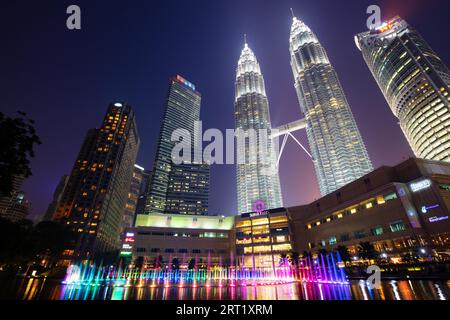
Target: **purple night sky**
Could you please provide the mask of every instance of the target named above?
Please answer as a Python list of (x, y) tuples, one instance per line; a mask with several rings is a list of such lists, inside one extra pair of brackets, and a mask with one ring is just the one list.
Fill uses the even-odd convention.
[[(2, 91), (1, 111), (11, 116), (17, 110), (24, 110), (34, 119), (43, 144), (38, 149), (32, 163), (33, 176), (26, 181), (25, 190), (33, 206), (33, 216), (37, 217), (44, 213), (61, 176), (70, 172), (86, 132), (89, 128), (99, 126), (109, 103), (116, 100), (129, 102), (136, 111), (142, 144), (137, 163), (149, 169), (153, 161), (170, 76), (179, 74), (195, 84), (203, 96), (202, 113), (205, 128), (234, 128), (234, 91), (235, 69), (243, 44), (243, 33), (247, 34), (249, 44), (257, 56), (265, 78), (273, 127), (301, 118), (293, 82), (288, 45), (289, 33), (292, 20), (289, 8), (293, 8), (296, 15), (312, 28), (325, 48), (339, 76), (374, 166), (394, 165), (411, 156), (411, 151), (395, 119), (355, 45), (353, 35), (366, 30), (366, 8), (371, 4), (380, 4), (384, 20), (399, 14), (419, 31), (448, 66), (450, 54), (447, 32), (450, 28), (448, 17), (450, 5), (448, 0), (352, 0), (342, 1), (318, 0), (236, 1), (232, 0), (152, 1), (118, 1), (56, 0), (28, 1), (18, 0), (2, 3), (0, 13), (2, 46), (0, 80)], [(281, 162), (281, 181), (285, 206), (307, 204), (320, 196), (312, 162), (291, 140)], [(235, 167), (223, 165), (213, 167), (211, 179), (210, 212), (230, 215), (236, 212)], [(82, 31), (69, 31), (66, 27), (66, 8), (72, 4), (80, 5), (82, 12)], [(306, 132), (300, 132), (295, 135), (307, 145)]]

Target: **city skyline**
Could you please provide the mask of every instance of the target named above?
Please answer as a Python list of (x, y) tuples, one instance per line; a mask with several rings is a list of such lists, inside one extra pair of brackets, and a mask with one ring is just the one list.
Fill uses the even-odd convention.
[[(369, 140), (371, 143), (367, 143), (369, 151), (369, 154), (376, 154), (374, 162), (376, 168), (381, 165), (399, 162), (404, 157), (412, 155), (412, 151), (410, 151), (402, 136), (398, 137), (398, 133), (402, 131), (395, 127), (395, 119), (384, 117), (389, 112), (388, 108), (385, 102), (381, 103), (383, 100), (380, 99), (379, 92), (371, 92), (370, 94), (377, 96), (378, 112), (384, 116), (378, 118), (374, 117), (378, 120), (373, 122), (374, 124), (369, 123), (371, 113), (370, 110), (366, 110), (367, 106), (361, 106), (360, 103), (351, 103), (352, 107), (357, 110), (356, 114), (357, 122), (360, 126), (365, 128), (363, 134), (364, 138)], [(316, 185), (315, 180), (311, 180), (311, 169), (312, 167), (308, 159), (304, 158), (300, 153), (295, 152), (295, 150), (288, 150), (290, 155), (296, 155), (293, 157), (285, 157), (290, 159), (283, 160), (281, 165), (282, 175), (281, 179), (282, 183), (288, 191), (288, 198), (287, 205), (295, 205), (309, 202), (318, 196), (318, 189)], [(70, 162), (74, 160), (74, 151), (68, 152), (67, 158), (63, 163), (58, 166), (64, 166), (67, 169), (62, 170), (57, 169), (52, 166), (52, 172), (45, 170), (41, 171), (38, 169), (43, 166), (34, 166), (35, 162), (39, 162), (43, 151), (39, 150), (38, 151), (37, 159), (33, 163), (33, 169), (35, 176), (30, 178), (31, 182), (27, 182), (28, 188), (36, 183), (43, 183), (45, 186), (43, 192), (47, 192), (46, 200), (44, 204), (40, 203), (40, 201), (33, 201), (33, 197), (35, 199), (40, 198), (35, 194), (28, 193), (32, 197), (31, 201), (34, 207), (37, 207), (38, 212), (34, 212), (35, 216), (44, 212), (46, 207), (51, 200), (51, 196), (61, 175), (67, 173), (68, 170), (67, 167), (70, 166)], [(275, 106), (275, 112), (271, 111), (275, 117), (276, 124), (281, 124), (288, 121), (298, 112), (298, 108), (294, 102), (296, 101), (291, 98), (296, 93), (291, 85), (281, 89), (278, 85), (271, 89), (274, 92), (268, 94), (270, 100), (275, 100), (275, 103), (271, 102), (271, 106)], [(211, 209), (212, 213), (223, 213), (227, 215), (235, 213), (229, 205), (218, 205), (224, 202), (222, 202), (217, 199), (219, 197), (231, 199), (235, 197), (233, 196), (234, 190), (234, 181), (230, 182), (230, 178), (223, 181), (227, 184), (227, 193), (226, 197), (223, 197), (224, 194), (214, 195), (214, 207)], [(141, 133), (141, 136), (147, 140), (143, 144), (147, 150), (139, 156), (138, 163), (147, 168), (151, 168), (151, 162), (153, 151), (151, 151), (152, 147), (151, 145), (155, 144), (155, 140), (148, 138), (148, 133)], [(387, 132), (397, 132), (394, 139), (395, 143), (381, 139), (382, 141), (376, 141), (374, 126), (382, 126), (391, 127)], [(286, 176), (286, 167), (291, 171), (295, 169), (297, 177), (306, 175), (308, 183), (299, 189), (299, 184), (294, 183), (290, 180), (298, 180), (288, 174)], [(347, 93), (350, 99), (360, 100), (354, 90), (346, 90), (346, 84), (351, 83), (348, 78), (352, 76), (344, 72), (343, 77), (344, 78), (343, 82), (344, 89)], [(286, 108), (280, 105), (284, 98), (279, 96), (284, 94), (289, 95), (289, 103), (284, 103), (284, 105), (289, 105), (290, 111), (286, 116), (287, 118), (280, 119), (281, 112), (280, 108)], [(219, 110), (213, 109), (219, 113), (216, 116), (223, 114), (226, 119), (230, 119), (230, 115), (232, 118), (232, 100), (230, 100), (222, 105), (228, 105), (228, 108)], [(181, 70), (180, 73), (202, 86), (207, 86), (207, 81), (197, 80), (199, 78), (203, 78), (191, 74), (196, 72), (185, 71)], [(264, 68), (270, 70), (266, 74), (266, 78), (273, 82), (272, 77), (274, 73), (273, 69), (275, 67), (271, 65), (270, 59), (261, 59)], [(362, 78), (366, 79), (365, 83), (374, 82), (370, 74), (367, 69), (362, 68), (357, 74), (357, 78)], [(277, 47), (277, 52), (280, 51), (285, 57), (282, 62), (285, 66), (288, 64), (287, 45), (287, 41), (284, 41), (285, 45), (283, 46)], [(215, 119), (208, 115), (207, 119), (208, 127), (233, 127), (229, 125), (229, 121), (220, 125), (215, 126), (214, 123), (217, 123)], [(439, 49), (439, 43), (433, 43), (431, 45), (443, 58), (444, 62), (448, 61), (448, 54), (445, 50)], [(70, 132), (70, 135), (74, 146), (73, 149), (77, 149), (81, 141), (81, 135)], [(79, 121), (75, 119), (71, 121), (76, 126), (86, 126), (84, 125), (92, 126), (95, 116), (92, 116), (93, 120), (85, 121)], [(364, 26), (364, 24), (366, 17), (363, 10), (360, 10), (361, 18), (359, 29), (351, 28), (354, 35)], [(279, 21), (277, 18), (277, 23), (286, 27), (286, 23), (290, 20), (288, 10), (289, 6), (286, 6), (286, 11), (284, 20), (280, 19)], [(269, 42), (266, 40), (253, 40), (253, 38), (260, 39), (262, 36), (255, 32), (251, 34), (252, 40), (260, 46), (264, 42)], [(289, 69), (284, 68), (282, 72), (283, 83), (287, 83), (290, 79)], [(350, 48), (348, 49), (355, 51), (352, 56), (358, 56), (359, 52), (357, 52), (352, 44), (353, 39), (350, 38), (345, 41)], [(153, 92), (152, 95), (155, 99), (162, 99), (164, 95), (159, 89), (157, 92)], [(333, 58), (340, 55), (327, 46), (327, 50), (332, 57), (332, 62), (334, 62)], [(209, 99), (213, 100), (214, 96), (214, 92), (218, 89), (210, 91), (205, 88), (204, 92), (210, 97)], [(27, 110), (33, 118), (37, 118), (38, 126), (38, 133), (40, 133), (39, 127), (40, 127), (39, 117), (35, 117), (33, 113), (33, 107), (31, 110)], [(235, 36), (233, 43), (236, 43), (232, 51), (236, 52), (237, 42), (237, 36), (241, 37), (242, 33), (242, 30), (240, 34)], [(218, 178), (227, 175), (219, 174), (212, 178), (216, 185), (218, 184)], [(164, 79), (165, 79), (171, 74), (166, 74), (165, 78), (163, 79), (159, 78), (154, 80), (164, 85), (165, 83)], [(229, 64), (233, 62), (235, 54), (231, 56), (227, 56), (227, 63)], [(337, 68), (343, 69), (342, 61), (336, 59)], [(151, 104), (153, 109), (158, 108), (160, 109), (160, 103), (155, 102)], [(404, 16), (401, 12), (396, 12), (392, 14), (398, 14), (402, 16), (407, 20), (411, 20), (408, 16)], [(221, 168), (220, 171), (229, 172), (235, 168)], [(150, 121), (143, 116), (142, 118), (138, 115), (138, 121)], [(379, 155), (376, 150), (385, 149), (385, 154)], [(377, 85), (371, 85), (369, 91), (375, 91)], [(7, 102), (12, 103), (14, 99), (8, 95)], [(138, 107), (143, 109), (148, 108), (148, 103)], [(428, 37), (428, 34), (424, 33), (424, 38), (430, 41), (431, 37)], [(45, 144), (51, 144), (51, 139), (49, 140), (43, 139)], [(116, 94), (109, 92), (110, 98), (106, 101), (115, 100), (110, 96)], [(16, 109), (8, 105), (7, 110), (9, 112), (11, 107), (11, 112)], [(309, 21), (308, 16), (301, 15), (305, 21)], [(105, 92), (104, 92), (96, 99), (100, 99), (105, 96)], [(382, 144), (387, 144), (386, 149), (377, 145)], [(359, 56), (360, 67), (364, 65), (362, 60)], [(208, 105), (214, 106), (214, 102), (208, 102)], [(227, 200), (226, 202), (233, 203), (233, 207), (236, 202)], [(288, 35), (288, 29), (285, 29), (285, 35)], [(276, 35), (279, 37), (283, 37), (283, 33)], [(140, 87), (139, 90), (146, 90), (145, 87)], [(88, 103), (90, 109), (94, 103)], [(52, 179), (47, 175), (55, 175)], [(296, 186), (297, 188), (295, 193), (292, 191)], [(259, 50), (263, 55), (265, 50)], [(97, 109), (94, 113), (103, 111)], [(59, 130), (53, 130), (54, 135)], [(414, 26), (420, 30), (421, 26)], [(305, 141), (305, 137), (301, 136), (302, 140)], [(139, 104), (133, 101), (133, 105)], [(384, 133), (378, 133), (383, 137)], [(104, 91), (110, 91), (107, 89), (103, 88)], [(322, 39), (322, 34), (318, 37)], [(131, 96), (126, 99), (131, 100)], [(65, 100), (60, 97), (60, 100), (64, 101)], [(66, 124), (70, 129), (70, 124)], [(47, 138), (49, 134), (44, 134)], [(41, 177), (45, 173), (45, 178)], [(302, 192), (302, 188), (307, 189)], [(413, 20), (410, 24), (414, 25)], [(337, 72), (341, 75), (343, 72)], [(393, 156), (390, 152), (395, 153)], [(320, 24), (321, 23), (316, 23), (313, 25)], [(81, 106), (79, 110), (83, 110)], [(367, 111), (367, 115), (363, 114)], [(73, 159), (66, 160), (71, 157)], [(226, 90), (231, 91), (231, 95), (233, 90)], [(160, 118), (155, 118), (159, 120), (160, 122)], [(69, 164), (64, 163), (68, 161)], [(145, 85), (141, 84), (139, 85), (143, 86)], [(208, 107), (204, 108), (208, 110)], [(305, 195), (301, 193), (307, 193)], [(229, 97), (230, 93), (227, 94)], [(297, 117), (301, 115), (298, 114)], [(366, 127), (371, 127), (370, 129)], [(295, 160), (294, 162), (291, 158)], [(320, 26), (318, 26), (319, 30)], [(251, 33), (247, 31), (247, 33)]]

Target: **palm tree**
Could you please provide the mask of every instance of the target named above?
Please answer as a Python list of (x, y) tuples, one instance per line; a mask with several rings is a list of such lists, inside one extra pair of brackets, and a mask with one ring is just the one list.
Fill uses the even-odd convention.
[(292, 253), (291, 251), (289, 258), (289, 262), (290, 262), (292, 266), (297, 267), (299, 266), (300, 256), (298, 252), (293, 251)]

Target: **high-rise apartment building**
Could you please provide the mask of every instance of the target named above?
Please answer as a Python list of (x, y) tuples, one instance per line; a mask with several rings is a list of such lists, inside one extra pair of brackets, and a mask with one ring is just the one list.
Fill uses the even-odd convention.
[(133, 172), (130, 187), (128, 193), (127, 201), (125, 205), (124, 213), (122, 219), (122, 228), (121, 232), (128, 228), (132, 227), (134, 224), (136, 211), (139, 198), (141, 190), (141, 185), (143, 181), (143, 177), (145, 169), (135, 164)]
[(330, 62), (326, 52), (315, 34), (305, 23), (294, 17), (291, 29), (290, 38), (291, 65), (295, 81), (295, 85), (301, 110), (305, 116), (307, 135), (313, 158), (317, 178), (322, 196), (326, 195), (363, 176), (373, 169), (369, 156), (341, 85), (336, 72)]
[(25, 197), (25, 193), (21, 189), (24, 179), (20, 176), (16, 176), (13, 180), (13, 188), (10, 196), (4, 196), (0, 197), (0, 218), (6, 219), (14, 222), (18, 222), (25, 219), (29, 213), (31, 206), (29, 202)]
[[(170, 79), (170, 84), (165, 111), (161, 127), (156, 156), (153, 166), (145, 212), (146, 214), (155, 213), (174, 214), (207, 215), (208, 211), (209, 180), (210, 166), (194, 158), (194, 149), (203, 147), (194, 144), (195, 130), (195, 122), (200, 120), (201, 94), (196, 91), (195, 85), (178, 75)], [(172, 142), (172, 135), (175, 131), (180, 129), (188, 132), (191, 140), (191, 162), (187, 163), (176, 164), (172, 158), (172, 151), (177, 142)]]
[(140, 141), (135, 120), (135, 113), (129, 105), (117, 102), (110, 105), (100, 128), (89, 130), (81, 148), (58, 208), (54, 216), (54, 220), (65, 224), (80, 235), (73, 253), (68, 258), (83, 258), (95, 256), (99, 253), (115, 250), (120, 247), (120, 235), (124, 210), (127, 200)]
[(52, 219), (55, 214), (55, 213), (59, 206), (59, 204), (62, 198), (65, 188), (67, 185), (70, 176), (69, 175), (66, 175), (62, 176), (57, 186), (53, 195), (53, 199), (51, 203), (50, 203), (46, 212), (43, 218), (43, 221), (48, 221), (52, 220)]
[[(139, 195), (138, 200), (136, 206), (136, 215), (145, 213), (145, 207), (149, 190), (149, 187), (151, 175), (151, 171), (149, 170), (145, 170), (145, 168), (143, 172), (142, 170), (142, 179), (140, 187)], [(133, 224), (134, 226), (134, 221)]]
[[(238, 213), (245, 213), (252, 212), (255, 203), (262, 201), (267, 209), (281, 208), (283, 204), (279, 177), (276, 165), (276, 155), (271, 136), (272, 128), (269, 110), (269, 104), (265, 89), (265, 84), (260, 66), (254, 53), (246, 42), (239, 59), (236, 72), (235, 95), (235, 125), (246, 137), (245, 143), (238, 144), (238, 156), (245, 156), (244, 161), (237, 161), (237, 187)], [(261, 133), (265, 131), (267, 139)], [(252, 133), (256, 139), (251, 140)]]
[(357, 35), (356, 43), (395, 116), (399, 119), (399, 124), (416, 156), (424, 159), (450, 162), (450, 110), (449, 106), (450, 98), (450, 74), (449, 69), (418, 32), (399, 16), (377, 28)]

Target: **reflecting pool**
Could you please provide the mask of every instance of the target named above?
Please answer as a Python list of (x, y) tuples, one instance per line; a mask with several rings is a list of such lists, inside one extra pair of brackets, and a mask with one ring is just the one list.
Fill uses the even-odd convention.
[(380, 289), (372, 290), (362, 281), (352, 281), (347, 285), (338, 285), (311, 283), (295, 282), (287, 284), (254, 286), (238, 286), (234, 287), (226, 286), (195, 287), (134, 285), (128, 284), (119, 286), (109, 285), (65, 285), (58, 281), (42, 279), (0, 279), (0, 299), (41, 300), (251, 300), (399, 300), (450, 300), (450, 281), (383, 281)]

